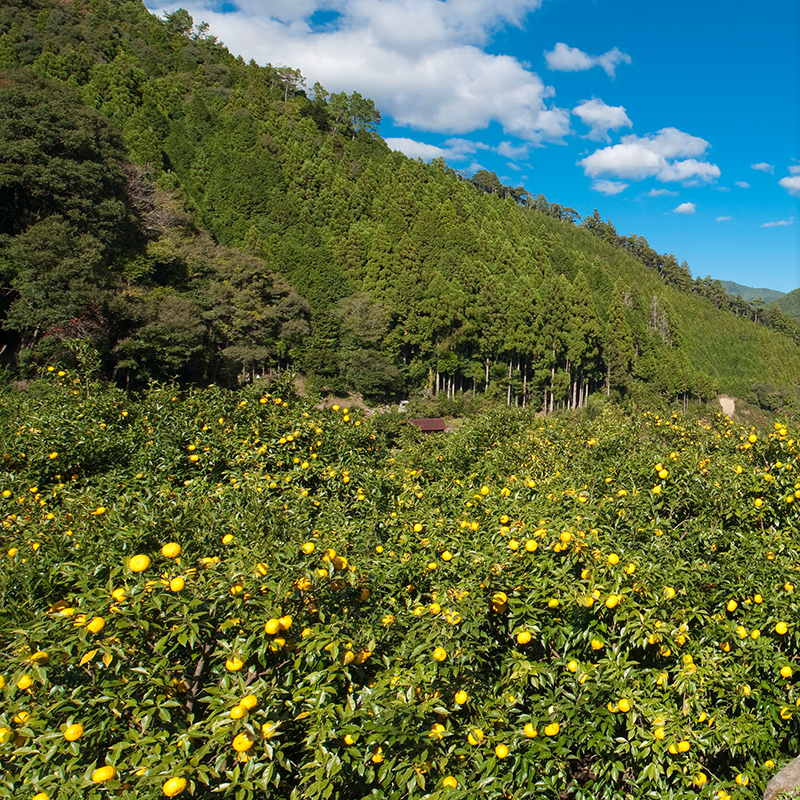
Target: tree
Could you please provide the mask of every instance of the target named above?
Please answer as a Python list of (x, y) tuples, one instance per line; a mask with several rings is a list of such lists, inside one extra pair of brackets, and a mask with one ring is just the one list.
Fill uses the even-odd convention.
[(194, 26), (194, 20), (187, 10), (181, 8), (175, 11), (165, 14), (165, 25), (170, 32), (183, 36), (189, 36)]
[(358, 132), (372, 134), (376, 133), (381, 121), (381, 115), (371, 99), (365, 98), (357, 91), (348, 96), (345, 92), (330, 95), (329, 107), (333, 120), (333, 132), (347, 132), (354, 140)]
[(606, 366), (606, 394), (610, 394), (611, 388), (616, 389), (624, 392), (629, 386), (630, 380), (629, 369), (634, 356), (633, 336), (625, 314), (625, 308), (619, 284), (615, 284), (608, 317), (603, 355)]

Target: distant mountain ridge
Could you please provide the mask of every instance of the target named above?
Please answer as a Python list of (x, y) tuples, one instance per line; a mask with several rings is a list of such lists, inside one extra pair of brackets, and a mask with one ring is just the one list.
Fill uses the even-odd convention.
[(784, 295), (779, 299), (778, 304), (782, 312), (796, 319), (800, 320), (800, 288), (798, 288), (789, 293)]
[[(771, 303), (776, 301), (785, 296), (786, 293), (771, 289), (765, 288), (755, 288), (739, 284), (733, 281), (719, 281), (728, 294), (741, 296), (743, 300), (751, 301), (760, 298), (766, 303)], [(783, 310), (788, 312), (785, 308)]]

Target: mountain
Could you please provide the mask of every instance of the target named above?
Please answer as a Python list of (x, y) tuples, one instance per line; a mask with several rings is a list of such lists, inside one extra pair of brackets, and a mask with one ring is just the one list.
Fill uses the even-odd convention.
[(765, 303), (771, 303), (776, 301), (785, 296), (785, 293), (775, 290), (764, 288), (755, 288), (742, 285), (732, 281), (720, 281), (725, 291), (732, 295), (739, 295), (745, 300), (751, 301), (759, 298)]
[(23, 375), (56, 363), (91, 369), (134, 389), (153, 379), (231, 385), (280, 368), (300, 371), (318, 391), (355, 390), (374, 400), (415, 392), (455, 397), (459, 391), (549, 410), (583, 405), (592, 391), (640, 399), (709, 399), (719, 390), (742, 396), (762, 382), (795, 397), (800, 367), (800, 325), (776, 307), (761, 308), (727, 294), (718, 281), (693, 279), (688, 265), (652, 249), (641, 235), (622, 236), (596, 211), (579, 223), (577, 211), (518, 187), (504, 187), (491, 172), (465, 177), (440, 160), (425, 164), (391, 151), (376, 133), (381, 113), (356, 91), (330, 94), (289, 67), (260, 66), (236, 57), (182, 9), (157, 20), (139, 0), (17, 0), (0, 6), (0, 250), (2, 344), (11, 369)]
[(782, 312), (797, 320), (800, 320), (800, 287), (787, 294), (780, 297), (777, 303)]

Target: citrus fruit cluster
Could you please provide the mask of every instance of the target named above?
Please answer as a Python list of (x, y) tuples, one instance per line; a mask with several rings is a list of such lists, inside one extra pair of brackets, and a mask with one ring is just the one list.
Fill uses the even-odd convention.
[(379, 421), (343, 407), (321, 410), (293, 397), (287, 384), (248, 387), (236, 393), (155, 386), (137, 400), (64, 374), (33, 383), (27, 394), (2, 394), (0, 530), (0, 798), (201, 797), (241, 798), (473, 796), (557, 798), (567, 787), (576, 798), (753, 796), (800, 745), (797, 507), (800, 495), (796, 441), (783, 421), (757, 432), (710, 411), (698, 420), (671, 413), (606, 410), (597, 417), (539, 418), (513, 410), (485, 414), (438, 440), (407, 432), (399, 445), (385, 441)]

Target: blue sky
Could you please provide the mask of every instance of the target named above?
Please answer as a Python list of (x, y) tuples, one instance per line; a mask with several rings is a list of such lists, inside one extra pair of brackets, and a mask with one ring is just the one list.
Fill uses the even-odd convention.
[[(331, 92), (356, 90), (373, 99), (384, 116), (380, 132), (393, 148), (424, 160), (442, 155), (452, 167), (472, 172), (482, 167), (496, 172), (504, 183), (519, 185), (587, 215), (595, 208), (623, 234), (643, 234), (653, 248), (689, 262), (693, 274), (786, 291), (800, 287), (800, 4), (795, 0), (771, 0), (767, 5), (733, 0), (673, 0), (663, 4), (634, 0), (236, 0), (188, 0), (182, 5), (235, 53), (256, 61), (300, 68), (310, 88), (318, 80)], [(176, 8), (147, 0), (148, 7), (158, 14)]]

